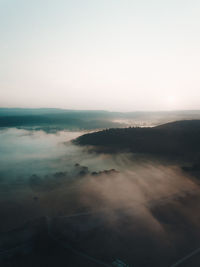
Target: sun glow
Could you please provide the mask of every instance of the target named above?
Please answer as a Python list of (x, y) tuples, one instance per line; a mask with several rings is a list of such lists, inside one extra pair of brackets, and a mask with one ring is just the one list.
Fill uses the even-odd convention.
[(172, 95), (170, 97), (169, 95), (166, 99), (166, 104), (168, 109), (177, 109), (178, 107), (178, 98), (176, 96)]

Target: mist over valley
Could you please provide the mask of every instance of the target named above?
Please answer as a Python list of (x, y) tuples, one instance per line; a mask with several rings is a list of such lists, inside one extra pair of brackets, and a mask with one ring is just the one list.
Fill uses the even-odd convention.
[[(61, 128), (55, 128), (55, 124), (39, 125), (26, 125), (19, 115), (15, 115), (19, 121), (17, 128), (3, 126), (0, 131), (0, 211), (1, 223), (0, 260), (6, 266), (35, 266), (34, 262), (54, 267), (60, 256), (59, 265), (63, 266), (68, 262), (70, 266), (115, 266), (120, 263), (129, 266), (169, 266), (199, 246), (199, 224), (198, 207), (200, 202), (199, 173), (199, 120), (186, 120), (148, 128), (154, 120), (149, 113), (143, 126), (142, 121), (134, 128), (135, 124), (120, 128), (102, 130), (93, 126), (82, 128), (79, 123), (74, 128), (65, 121), (65, 125)], [(101, 112), (90, 112), (90, 118), (73, 111), (69, 116), (76, 116), (78, 120), (88, 120), (91, 124), (98, 113), (98, 121), (106, 118), (100, 116)], [(3, 119), (8, 116), (15, 118), (13, 114), (2, 114)], [(25, 115), (29, 121), (31, 115)], [(184, 147), (185, 140), (190, 140)], [(51, 256), (46, 257), (50, 250)], [(112, 124), (110, 118), (106, 121)]]

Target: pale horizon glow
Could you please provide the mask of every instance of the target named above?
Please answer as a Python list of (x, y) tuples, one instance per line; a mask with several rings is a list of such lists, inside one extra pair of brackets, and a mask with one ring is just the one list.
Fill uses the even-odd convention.
[(54, 108), (121, 111), (148, 110), (195, 110), (200, 109), (200, 15), (200, 1), (196, 0), (155, 0), (151, 1), (145, 0), (69, 0), (37, 0), (33, 1), (19, 0), (0, 0), (0, 107), (50, 107)]

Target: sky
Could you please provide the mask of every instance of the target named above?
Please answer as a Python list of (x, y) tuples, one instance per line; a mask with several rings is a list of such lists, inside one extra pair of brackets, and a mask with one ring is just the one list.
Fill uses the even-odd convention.
[(71, 109), (100, 109), (116, 111), (192, 109), (200, 109), (200, 6), (200, 0), (77, 0), (0, 0), (0, 107), (53, 107)]

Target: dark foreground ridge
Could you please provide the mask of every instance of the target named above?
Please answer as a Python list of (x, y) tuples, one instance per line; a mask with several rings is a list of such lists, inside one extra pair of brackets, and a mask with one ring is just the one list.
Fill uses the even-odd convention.
[[(118, 266), (131, 267), (135, 266), (142, 267), (152, 267), (187, 266), (194, 267), (199, 266), (200, 259), (199, 236), (199, 218), (198, 211), (192, 224), (190, 218), (185, 216), (185, 210), (180, 209), (180, 205), (184, 205), (186, 211), (194, 207), (196, 212), (199, 206), (193, 204), (199, 202), (199, 192), (188, 191), (181, 195), (169, 195), (163, 202), (157, 203), (152, 202), (149, 206), (151, 213), (162, 227), (157, 230), (145, 227), (137, 216), (137, 210), (134, 205), (110, 210), (105, 208), (96, 212), (88, 212), (78, 213), (66, 216), (52, 217), (45, 216), (28, 222), (18, 228), (0, 234), (0, 266), (9, 267), (32, 267), (45, 266), (52, 267), (59, 266), (80, 267), (84, 266), (91, 267), (96, 267), (100, 266), (111, 267)], [(166, 235), (162, 236), (164, 228)], [(179, 236), (183, 237), (181, 239), (177, 238)]]
[(139, 153), (160, 154), (164, 155), (185, 156), (189, 156), (193, 155), (197, 156), (200, 152), (200, 120), (186, 120), (182, 121), (178, 121), (161, 125), (151, 128), (139, 128), (141, 127), (133, 128), (122, 128), (108, 129), (101, 131), (93, 133), (86, 134), (81, 136), (72, 142), (76, 144), (86, 146), (92, 146), (96, 151), (113, 153), (118, 152), (128, 152)]

